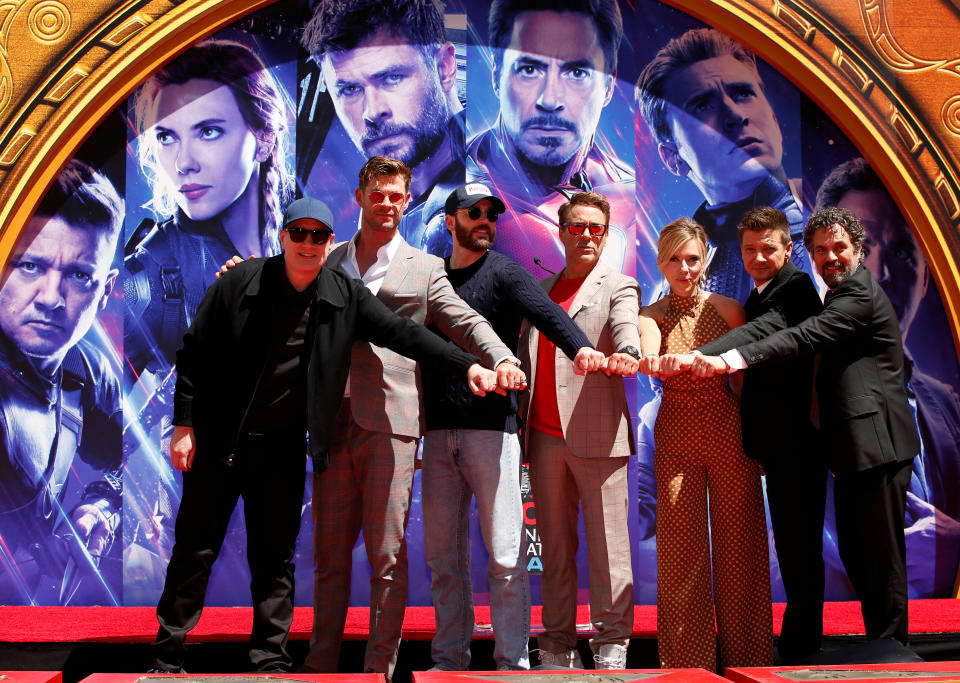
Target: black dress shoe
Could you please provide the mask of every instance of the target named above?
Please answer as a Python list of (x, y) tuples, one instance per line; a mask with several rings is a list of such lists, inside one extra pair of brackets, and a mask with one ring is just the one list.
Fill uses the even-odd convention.
[(264, 674), (268, 673), (287, 674), (292, 673), (292, 667), (278, 663), (273, 663), (253, 671), (247, 672), (254, 674)]

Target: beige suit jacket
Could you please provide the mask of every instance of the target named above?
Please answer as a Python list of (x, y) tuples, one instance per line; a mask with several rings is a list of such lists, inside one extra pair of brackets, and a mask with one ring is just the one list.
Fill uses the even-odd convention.
[[(496, 361), (514, 355), (498, 337), (489, 323), (458, 296), (449, 282), (442, 259), (417, 250), (403, 242), (398, 248), (389, 266), (377, 296), (385, 305), (398, 315), (410, 318), (424, 325), (434, 324), (452, 340), (469, 352), (479, 357), (483, 364), (492, 368)], [(424, 425), (420, 373), (416, 362), (387, 349), (365, 342), (356, 342), (352, 349), (350, 375), (351, 411), (357, 424), (366, 430), (409, 437), (420, 437), (424, 432)], [(347, 254), (346, 242), (332, 251), (326, 265), (337, 269)]]
[[(557, 348), (554, 356), (559, 414), (565, 441), (573, 454), (579, 457), (615, 457), (632, 455), (636, 450), (622, 376), (617, 375), (608, 377), (600, 371), (585, 376), (575, 374), (572, 362)], [(579, 290), (568, 312), (598, 350), (609, 356), (628, 345), (640, 348), (640, 337), (637, 325), (639, 306), (639, 285), (634, 278), (621, 274), (599, 261)], [(521, 412), (529, 426), (530, 399), (536, 389), (539, 332), (525, 321), (519, 349), (521, 361), (529, 380), (529, 391), (521, 396)], [(549, 293), (559, 277), (559, 273), (540, 282), (541, 286)]]

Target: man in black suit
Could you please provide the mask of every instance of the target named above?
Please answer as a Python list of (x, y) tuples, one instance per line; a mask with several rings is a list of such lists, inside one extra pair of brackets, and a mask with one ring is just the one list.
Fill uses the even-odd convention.
[(833, 207), (819, 210), (810, 219), (804, 232), (804, 243), (812, 255), (821, 276), (829, 288), (823, 311), (796, 325), (740, 347), (721, 357), (701, 356), (692, 365), (694, 373), (706, 376), (716, 372), (777, 363), (821, 353), (816, 383), (824, 454), (835, 476), (834, 491), (839, 552), (848, 575), (860, 599), (867, 639), (894, 638), (906, 644), (908, 629), (905, 545), (903, 528), (906, 490), (919, 444), (905, 388), (903, 347), (897, 318), (890, 301), (868, 269), (862, 265), (864, 229), (858, 218), (846, 210)]
[[(787, 600), (778, 648), (780, 659), (786, 664), (797, 662), (819, 651), (822, 634), (822, 608), (824, 596), (824, 567), (822, 555), (822, 536), (827, 478), (826, 462), (821, 458), (810, 416), (814, 356), (804, 356), (783, 364), (749, 369), (745, 374), (740, 406), (744, 450), (749, 457), (760, 461), (766, 474), (766, 484), (779, 565)], [(822, 304), (811, 279), (790, 260), (793, 246), (787, 216), (775, 208), (763, 206), (748, 210), (737, 227), (744, 266), (756, 285), (745, 304), (747, 323), (697, 350), (706, 355), (717, 355), (795, 325), (822, 310)], [(791, 436), (782, 443), (772, 442), (769, 437), (770, 414), (775, 413), (784, 432)]]

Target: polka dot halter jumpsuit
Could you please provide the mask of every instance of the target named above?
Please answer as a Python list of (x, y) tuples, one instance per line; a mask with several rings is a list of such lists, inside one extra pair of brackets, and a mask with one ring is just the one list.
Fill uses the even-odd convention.
[[(663, 379), (663, 399), (655, 425), (657, 498), (658, 640), (661, 668), (701, 667), (713, 671), (716, 666), (716, 636), (720, 640), (722, 667), (773, 665), (772, 619), (767, 536), (759, 467), (743, 453), (738, 402), (725, 375), (696, 380), (687, 372)], [(661, 353), (685, 353), (724, 334), (730, 328), (704, 294), (687, 297), (672, 294), (661, 326)], [(713, 575), (711, 584), (711, 542)]]

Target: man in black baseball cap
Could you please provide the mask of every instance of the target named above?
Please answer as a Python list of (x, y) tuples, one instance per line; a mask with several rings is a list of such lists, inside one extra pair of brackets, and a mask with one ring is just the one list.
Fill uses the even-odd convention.
[[(426, 559), (432, 574), (431, 590), (438, 630), (431, 649), (436, 670), (467, 670), (474, 621), (469, 551), (465, 552), (459, 541), (469, 538), (469, 499), (475, 495), (481, 528), (488, 555), (491, 615), (496, 643), (494, 655), (498, 669), (529, 669), (527, 642), (529, 634), (530, 593), (523, 542), (523, 521), (520, 481), (521, 461), (517, 421), (518, 395), (527, 385), (519, 384), (503, 396), (491, 394), (481, 399), (466, 392), (446, 373), (422, 364), (426, 426), (423, 447), (423, 509)], [(458, 295), (491, 323), (497, 334), (516, 356), (520, 327), (525, 317), (585, 372), (599, 369), (604, 359), (574, 322), (547, 294), (524, 268), (506, 256), (489, 250), (495, 241), (497, 220), (506, 206), (485, 184), (473, 182), (455, 188), (445, 203), (447, 229), (453, 237), (453, 252), (445, 262), (448, 277)]]

